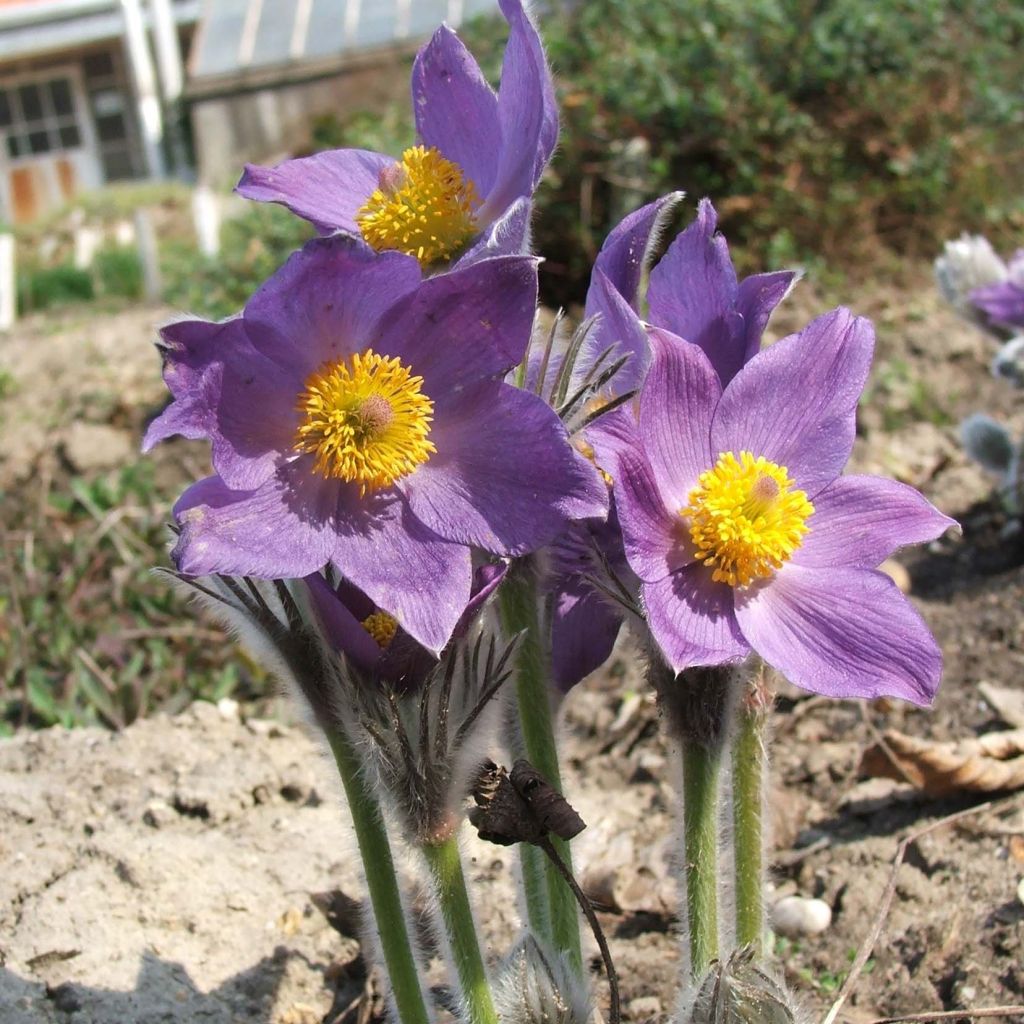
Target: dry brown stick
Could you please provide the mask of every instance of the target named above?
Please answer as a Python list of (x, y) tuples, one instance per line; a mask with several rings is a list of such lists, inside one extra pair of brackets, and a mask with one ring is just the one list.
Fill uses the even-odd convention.
[(870, 734), (884, 756), (904, 782), (918, 789), (917, 784), (907, 771), (885, 739), (882, 733), (872, 720), (865, 701), (860, 706), (861, 717)]
[(900, 841), (887, 884), (882, 896), (879, 911), (865, 939), (859, 948), (848, 975), (837, 997), (822, 1024), (834, 1024), (839, 1012), (852, 992), (871, 954), (884, 926), (895, 892), (899, 871), (909, 846), (927, 834), (965, 818), (991, 808), (994, 802), (989, 801), (970, 808), (954, 813), (910, 834)]
[(869, 1024), (899, 1024), (899, 1022), (924, 1022), (948, 1020), (964, 1018), (973, 1019), (1002, 1017), (1018, 1015), (1024, 1015), (1024, 1005), (1008, 1005), (1002, 1006), (962, 1010), (938, 1011), (912, 1014), (876, 1019)]

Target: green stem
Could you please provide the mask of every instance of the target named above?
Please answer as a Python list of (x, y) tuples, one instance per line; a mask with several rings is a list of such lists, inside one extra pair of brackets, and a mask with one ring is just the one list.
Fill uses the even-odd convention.
[(764, 756), (762, 731), (765, 718), (764, 711), (745, 699), (739, 712), (733, 745), (732, 762), (736, 936), (738, 946), (753, 945), (758, 955), (762, 952), (764, 930), (763, 913), (763, 896), (762, 779)]
[(719, 824), (718, 815), (718, 799), (722, 749), (718, 743), (707, 746), (692, 740), (685, 740), (683, 746), (683, 812), (685, 868), (691, 979), (699, 981), (709, 966), (719, 956), (717, 861)]
[(390, 846), (377, 800), (361, 774), (359, 759), (348, 738), (339, 731), (329, 730), (327, 735), (347, 797), (362, 861), (380, 946), (401, 1024), (430, 1024), (430, 1018), (424, 998), (411, 944)]
[[(523, 750), (527, 759), (557, 791), (562, 789), (550, 694), (548, 642), (541, 624), (540, 606), (536, 585), (530, 573), (520, 568), (511, 572), (500, 590), (500, 607), (503, 624), (508, 635), (522, 634), (516, 656), (516, 691)], [(526, 844), (520, 844), (525, 893), (531, 929), (567, 955), (577, 973), (582, 973), (582, 955), (578, 910), (571, 890), (553, 864)], [(572, 869), (569, 843), (552, 836), (552, 844), (570, 873)]]
[(479, 945), (473, 916), (461, 864), (457, 840), (454, 835), (436, 844), (424, 844), (421, 848), (430, 870), (434, 885), (434, 893), (439, 907), (470, 1024), (497, 1024), (498, 1019), (491, 996), (490, 987)]

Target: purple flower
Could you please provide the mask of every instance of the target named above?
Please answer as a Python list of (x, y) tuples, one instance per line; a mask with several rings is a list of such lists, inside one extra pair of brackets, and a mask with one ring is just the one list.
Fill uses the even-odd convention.
[[(344, 579), (334, 586), (317, 572), (305, 578), (307, 589), (318, 620), (329, 643), (369, 678), (382, 681), (404, 691), (418, 689), (437, 665), (436, 657), (402, 629), (395, 618), (378, 606), (356, 587)], [(453, 640), (464, 636), (487, 601), (504, 578), (508, 566), (485, 564), (475, 571), (470, 599), (460, 616), (453, 632)]]
[(502, 556), (528, 553), (556, 537), (571, 519), (602, 515), (607, 506), (606, 487), (595, 469), (570, 446), (560, 420), (540, 399), (504, 384), (501, 378), (523, 357), (536, 303), (536, 262), (528, 257), (499, 257), (423, 281), (416, 260), (397, 253), (377, 255), (352, 239), (340, 236), (309, 242), (261, 287), (239, 316), (219, 323), (187, 318), (162, 329), (166, 381), (175, 400), (146, 432), (145, 448), (174, 434), (211, 440), (214, 474), (189, 488), (174, 507), (181, 530), (173, 556), (181, 571), (195, 576), (216, 573), (274, 579), (306, 577), (330, 564), (434, 653), (446, 644), (470, 597), (471, 547)]
[[(797, 275), (791, 271), (756, 274), (739, 281), (724, 236), (716, 233), (717, 215), (709, 199), (700, 200), (696, 219), (678, 236), (650, 273), (647, 321), (704, 350), (724, 386), (760, 348), (762, 336), (772, 311), (791, 289)], [(639, 385), (650, 362), (649, 346), (639, 316), (639, 288), (643, 270), (662, 224), (682, 195), (674, 192), (629, 215), (610, 233), (595, 264), (586, 301), (586, 315), (600, 314), (601, 322), (589, 339), (579, 364), (585, 368), (610, 344), (618, 343), (618, 354), (629, 353), (633, 356), (616, 378), (615, 386), (619, 393)]]
[(472, 55), (451, 29), (443, 25), (417, 56), (412, 74), (412, 99), (419, 144), (406, 150), (400, 159), (366, 150), (341, 149), (287, 161), (273, 168), (248, 165), (236, 190), (249, 199), (282, 203), (326, 234), (339, 230), (359, 235), (378, 251), (397, 250), (417, 257), (424, 267), (466, 252), (462, 259), (522, 251), (528, 230), (530, 198), (552, 153), (558, 135), (558, 119), (552, 81), (537, 31), (519, 0), (499, 0), (510, 29), (498, 94), (491, 89)]
[(1009, 262), (1004, 280), (974, 289), (970, 294), (970, 300), (976, 307), (984, 312), (995, 325), (1006, 327), (1024, 327), (1024, 248), (1016, 252)]
[(840, 308), (753, 357), (726, 385), (702, 346), (685, 344), (664, 329), (649, 329), (654, 362), (641, 392), (633, 442), (614, 450), (612, 472), (627, 558), (642, 582), (641, 595), (653, 636), (673, 670), (737, 661), (755, 652), (800, 687), (835, 697), (893, 695), (921, 704), (931, 701), (938, 684), (942, 658), (925, 624), (888, 577), (874, 568), (898, 546), (934, 539), (954, 523), (908, 486), (869, 476), (839, 476), (853, 448), (856, 405), (869, 371), (874, 338), (870, 323)]

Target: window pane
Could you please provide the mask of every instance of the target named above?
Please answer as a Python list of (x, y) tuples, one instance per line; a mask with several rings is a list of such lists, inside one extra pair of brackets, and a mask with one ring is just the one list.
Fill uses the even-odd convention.
[(10, 125), (12, 120), (9, 97), (7, 92), (0, 90), (0, 127), (6, 127)]
[(18, 93), (21, 103), (24, 120), (29, 121), (41, 120), (43, 116), (42, 100), (39, 89), (36, 85), (24, 85), (19, 88)]
[(125, 120), (120, 113), (96, 118), (97, 133), (100, 141), (105, 142), (116, 141), (125, 138), (126, 134)]
[(62, 147), (67, 148), (73, 148), (80, 145), (80, 135), (76, 125), (68, 125), (60, 128), (59, 135)]
[(73, 113), (73, 100), (69, 81), (65, 79), (51, 81), (49, 85), (54, 111), (57, 115), (65, 115)]
[(49, 137), (47, 131), (34, 131), (29, 134), (28, 138), (31, 151), (34, 154), (50, 152), (51, 147)]
[(20, 137), (11, 135), (7, 139), (7, 147), (8, 153), (11, 158), (16, 158), (21, 155), (22, 150), (20, 143)]

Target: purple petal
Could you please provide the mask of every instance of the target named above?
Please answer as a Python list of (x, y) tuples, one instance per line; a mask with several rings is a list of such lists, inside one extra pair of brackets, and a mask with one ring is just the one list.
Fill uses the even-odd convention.
[[(587, 315), (597, 315), (601, 318), (591, 328), (581, 347), (573, 371), (573, 381), (580, 384), (600, 355), (610, 346), (615, 346), (614, 359), (628, 354), (629, 360), (612, 379), (611, 386), (616, 394), (621, 394), (639, 386), (650, 364), (650, 353), (644, 328), (636, 312), (599, 268), (594, 267), (587, 299)], [(604, 366), (610, 365), (610, 360), (605, 360)]]
[(611, 654), (623, 621), (623, 612), (584, 580), (578, 579), (569, 583), (556, 597), (554, 604), (551, 640), (553, 681), (561, 692), (565, 693), (604, 663)]
[(743, 363), (747, 362), (760, 350), (763, 333), (774, 309), (786, 296), (792, 288), (799, 275), (792, 271), (780, 271), (749, 276), (740, 283), (736, 300), (736, 311), (743, 317), (745, 342)]
[(455, 267), (461, 269), (485, 259), (506, 255), (522, 255), (529, 252), (530, 221), (532, 214), (532, 206), (529, 198), (520, 198), (511, 204), (500, 218), (492, 222), (478, 237), (456, 262)]
[(297, 215), (311, 222), (322, 235), (338, 230), (360, 233), (354, 216), (378, 186), (380, 172), (396, 162), (394, 158), (374, 152), (356, 149), (338, 149), (286, 161), (272, 168), (247, 164), (235, 190), (244, 197), (252, 200), (282, 204)]
[(382, 659), (382, 650), (363, 625), (347, 607), (336, 591), (321, 574), (317, 573), (304, 577), (313, 607), (325, 635), (334, 648), (340, 651), (362, 670), (371, 672)]
[(958, 523), (940, 512), (915, 489), (892, 480), (869, 476), (842, 476), (814, 497), (815, 511), (806, 523), (810, 530), (793, 556), (793, 562), (804, 566), (820, 568), (839, 566), (873, 568), (902, 546), (933, 540)]
[(594, 450), (596, 463), (602, 468), (611, 471), (619, 451), (626, 450), (638, 450), (640, 444), (639, 433), (634, 405), (634, 401), (621, 406), (599, 416), (585, 431), (585, 438)]
[(1008, 280), (994, 284), (975, 289), (970, 294), (971, 302), (988, 315), (994, 323), (1012, 327), (1024, 327), (1024, 288)]
[(323, 480), (309, 472), (307, 459), (283, 466), (257, 490), (246, 492), (232, 491), (217, 477), (208, 477), (189, 487), (176, 504), (173, 512), (182, 530), (171, 556), (180, 571), (192, 575), (223, 574), (268, 579), (304, 577), (321, 569), (327, 563), (335, 542), (334, 525), (339, 492), (338, 482)]
[(661, 580), (643, 585), (642, 594), (650, 629), (667, 662), (677, 673), (689, 667), (720, 664), (740, 660), (750, 654), (750, 647), (740, 632), (733, 609), (733, 591), (727, 584), (712, 582), (711, 572), (701, 565), (694, 564), (680, 570)]
[(426, 146), (436, 147), (447, 159), (454, 161), (474, 184), (480, 199), (488, 195), (494, 183), (501, 142), (497, 97), (485, 79), (476, 61), (455, 33), (445, 25), (437, 29), (429, 43), (421, 49), (414, 64), (412, 76), (412, 97), (418, 135)]
[(620, 449), (616, 454), (613, 465), (615, 503), (621, 527), (627, 560), (635, 573), (645, 582), (656, 582), (678, 569), (693, 562), (693, 551), (686, 525), (676, 508), (666, 505), (651, 468), (639, 450)]
[(854, 440), (857, 403), (869, 371), (874, 342), (872, 323), (840, 308), (818, 318), (797, 335), (789, 336), (756, 355), (726, 387), (712, 421), (711, 448), (716, 453), (749, 451), (786, 467), (796, 486), (812, 498), (840, 474), (849, 457)]
[(941, 653), (920, 615), (885, 574), (857, 568), (835, 567), (816, 569), (788, 563), (771, 579), (760, 586), (736, 593), (736, 615), (745, 637), (760, 656), (800, 688), (834, 697), (897, 697), (923, 706), (931, 702), (937, 689), (942, 667)]
[(470, 598), (472, 575), (470, 552), (464, 545), (448, 543), (434, 534), (413, 516), (402, 501), (387, 495), (362, 500), (353, 487), (344, 493), (330, 562), (377, 606), (395, 617), (402, 629), (436, 656), (450, 639)]
[(217, 324), (197, 319), (180, 320), (161, 329), (165, 381), (175, 400), (149, 427), (144, 440), (144, 451), (173, 434), (211, 440), (213, 467), (229, 488), (238, 492), (256, 489), (272, 475), (283, 454), (291, 449), (297, 424), (295, 401), (302, 379), (290, 376), (255, 350), (247, 338), (243, 321), (238, 317)]
[(452, 403), (458, 404), (465, 389), (485, 379), (501, 376), (522, 360), (531, 335), (537, 300), (537, 265), (533, 257), (498, 257), (430, 278), (395, 304), (381, 324), (373, 348), (400, 358), (424, 378), (423, 391), (435, 402), (435, 419)]
[(717, 216), (710, 200), (704, 199), (699, 202), (697, 219), (679, 235), (651, 272), (648, 296), (651, 322), (702, 348), (724, 384), (728, 383), (743, 364), (746, 353), (746, 343), (742, 320), (735, 310), (738, 291), (737, 279), (724, 236), (715, 233)]
[(531, 195), (554, 149), (558, 132), (558, 116), (552, 81), (538, 33), (519, 0), (501, 0), (501, 9), (510, 26), (510, 33), (504, 56), (498, 98), (498, 118), (502, 142), (496, 178), (479, 215), (484, 222), (496, 219), (518, 198)]
[(442, 538), (480, 547), (497, 555), (525, 554), (553, 540), (570, 520), (607, 515), (607, 488), (594, 466), (574, 450), (557, 415), (539, 398), (499, 382), (486, 382), (446, 408), (445, 416), (438, 415), (430, 436), (438, 451), (397, 486), (407, 497), (414, 514)]
[(301, 380), (324, 363), (370, 347), (383, 315), (401, 298), (416, 291), (422, 276), (416, 259), (393, 251), (377, 254), (364, 245), (343, 235), (309, 242), (292, 256), (252, 297), (243, 312), (247, 332), (254, 346), (275, 363), (292, 371)]
[(719, 380), (709, 361), (699, 348), (685, 343), (668, 332), (652, 328), (648, 332), (654, 359), (640, 395), (639, 435), (661, 493), (670, 509), (678, 510), (685, 507), (700, 475), (714, 465), (710, 439), (712, 419), (722, 394)]
[[(595, 270), (600, 270), (609, 284), (621, 295), (634, 311), (638, 311), (639, 291), (642, 275), (649, 262), (652, 248), (656, 243), (664, 222), (683, 198), (683, 192), (672, 192), (628, 215), (608, 235), (595, 262)], [(588, 292), (586, 316), (593, 313)]]

